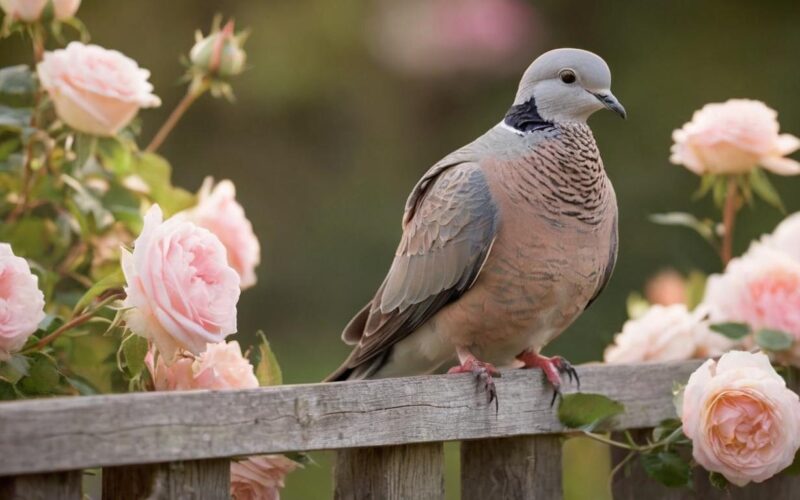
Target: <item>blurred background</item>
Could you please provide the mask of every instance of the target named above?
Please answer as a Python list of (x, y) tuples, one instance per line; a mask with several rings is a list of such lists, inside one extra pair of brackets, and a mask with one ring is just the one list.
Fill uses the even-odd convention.
[[(244, 293), (239, 305), (240, 342), (250, 345), (258, 329), (265, 331), (282, 363), (286, 383), (316, 382), (336, 367), (349, 351), (338, 338), (342, 327), (371, 296), (387, 270), (399, 236), (402, 210), (408, 192), (428, 166), (497, 123), (512, 102), (519, 76), (538, 54), (560, 46), (582, 47), (602, 55), (613, 69), (613, 90), (629, 112), (625, 123), (610, 113), (599, 113), (590, 121), (617, 192), (620, 210), (620, 256), (614, 279), (596, 304), (548, 349), (578, 363), (601, 360), (602, 351), (626, 318), (625, 299), (632, 290), (641, 290), (648, 277), (665, 267), (712, 272), (719, 267), (717, 258), (701, 239), (684, 230), (649, 223), (649, 214), (678, 210), (713, 215), (711, 203), (691, 201), (699, 179), (668, 161), (672, 130), (681, 126), (703, 104), (739, 96), (759, 99), (778, 110), (783, 131), (800, 135), (799, 7), (797, 1), (615, 2), (496, 0), (228, 0), (139, 0), (132, 2), (84, 1), (79, 14), (98, 44), (121, 51), (149, 70), (163, 107), (142, 112), (144, 145), (182, 96), (180, 56), (192, 47), (194, 29), (207, 30), (215, 12), (253, 30), (246, 46), (250, 69), (235, 81), (236, 104), (203, 97), (159, 151), (174, 164), (176, 184), (195, 191), (206, 175), (231, 179), (264, 247), (258, 285)], [(607, 464), (601, 449), (583, 447), (581, 453), (568, 453), (567, 498), (598, 498)], [(318, 464), (290, 476), (284, 499), (329, 497), (328, 455), (313, 454)], [(782, 215), (774, 209), (744, 210), (736, 238), (740, 251), (752, 237), (772, 229)], [(17, 37), (0, 45), (0, 65), (28, 61), (28, 52)], [(800, 210), (800, 179), (774, 179), (790, 211)], [(457, 465), (452, 458), (448, 482), (457, 481)]]

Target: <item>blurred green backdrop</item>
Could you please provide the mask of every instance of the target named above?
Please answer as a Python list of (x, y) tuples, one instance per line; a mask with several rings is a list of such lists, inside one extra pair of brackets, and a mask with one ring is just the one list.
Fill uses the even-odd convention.
[[(549, 349), (577, 362), (596, 361), (625, 318), (625, 297), (661, 267), (715, 271), (718, 260), (699, 238), (682, 230), (656, 226), (648, 221), (648, 214), (673, 210), (713, 213), (708, 203), (690, 201), (698, 178), (668, 161), (672, 130), (684, 124), (703, 103), (735, 97), (758, 98), (779, 111), (783, 130), (800, 135), (800, 71), (798, 65), (800, 7), (796, 1), (757, 2), (722, 0), (701, 2), (664, 0), (618, 2), (540, 1), (492, 1), (499, 8), (523, 9), (491, 18), (493, 6), (472, 20), (457, 16), (462, 0), (451, 0), (446, 15), (435, 17), (428, 9), (396, 8), (404, 2), (369, 0), (169, 0), (106, 1), (84, 0), (79, 15), (89, 28), (95, 43), (122, 51), (153, 72), (152, 80), (164, 106), (143, 113), (142, 143), (146, 143), (182, 95), (180, 56), (191, 48), (194, 28), (206, 30), (217, 11), (253, 30), (247, 46), (250, 69), (234, 82), (236, 104), (204, 98), (194, 107), (160, 151), (174, 164), (176, 183), (194, 191), (206, 175), (231, 179), (264, 247), (258, 286), (244, 293), (239, 306), (240, 340), (249, 345), (255, 331), (263, 328), (274, 345), (288, 383), (315, 382), (337, 366), (348, 351), (338, 338), (342, 327), (367, 299), (383, 278), (398, 239), (403, 205), (410, 188), (431, 164), (498, 122), (514, 97), (518, 77), (532, 59), (545, 50), (562, 46), (582, 47), (603, 55), (613, 70), (614, 92), (629, 110), (626, 123), (609, 113), (598, 113), (591, 122), (619, 198), (621, 243), (618, 267), (608, 289), (594, 306)], [(319, 464), (290, 477), (285, 499), (328, 497), (327, 456), (318, 453)], [(762, 205), (743, 213), (737, 239), (740, 251), (749, 239), (772, 228), (782, 215)], [(17, 37), (0, 45), (1, 65), (28, 61), (27, 51)], [(775, 179), (790, 211), (800, 209), (800, 179)], [(592, 453), (582, 455), (581, 484), (606, 465)], [(456, 24), (485, 19), (494, 24), (475, 33), (448, 33)], [(582, 498), (584, 491), (578, 481), (567, 483), (567, 497)], [(449, 35), (443, 46), (431, 37)], [(492, 50), (481, 53), (481, 42)]]

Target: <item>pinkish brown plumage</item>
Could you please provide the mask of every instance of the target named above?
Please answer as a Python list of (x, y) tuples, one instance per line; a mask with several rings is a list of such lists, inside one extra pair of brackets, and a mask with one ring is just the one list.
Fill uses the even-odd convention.
[(426, 173), (409, 196), (403, 220), (403, 234), (391, 268), (374, 298), (344, 329), (343, 340), (356, 346), (348, 359), (328, 380), (390, 377), (434, 372), (450, 361), (460, 365), (450, 371), (476, 373), (494, 398), (492, 378), (496, 366), (541, 367), (558, 391), (561, 372), (575, 373), (563, 359), (539, 356), (538, 351), (570, 325), (602, 290), (611, 275), (616, 257), (617, 233), (617, 207), (614, 192), (603, 166), (593, 135), (585, 121), (596, 109), (609, 108), (624, 116), (624, 110), (610, 92), (610, 74), (603, 60), (589, 52), (562, 48), (537, 58), (524, 75), (514, 104), (502, 121), (477, 140), (440, 161)]

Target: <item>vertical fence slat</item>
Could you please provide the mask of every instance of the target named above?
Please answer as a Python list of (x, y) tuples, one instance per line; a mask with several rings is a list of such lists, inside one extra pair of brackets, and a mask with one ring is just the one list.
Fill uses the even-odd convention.
[(558, 435), (539, 435), (466, 441), (461, 443), (461, 478), (462, 500), (481, 500), (493, 498), (501, 498), (555, 500), (562, 498), (562, 442)]
[(230, 493), (230, 461), (226, 459), (212, 459), (114, 467), (103, 468), (103, 498), (118, 500), (163, 499), (195, 500), (228, 498)]
[(7, 477), (0, 477), (0, 498), (8, 500), (49, 500), (54, 499), (63, 500), (81, 500), (82, 496), (81, 482), (82, 478), (82, 470), (55, 473), (22, 475)]
[(335, 478), (334, 497), (337, 500), (363, 500), (368, 499), (403, 500), (444, 499), (444, 454), (442, 442), (406, 445), (338, 450), (334, 472)]

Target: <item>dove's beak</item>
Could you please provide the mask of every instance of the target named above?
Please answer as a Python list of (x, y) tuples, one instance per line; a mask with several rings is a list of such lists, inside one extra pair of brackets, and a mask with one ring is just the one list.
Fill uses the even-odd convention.
[(625, 109), (622, 105), (613, 94), (609, 91), (600, 91), (598, 92), (591, 92), (606, 108), (616, 113), (624, 119), (626, 119), (627, 115)]

